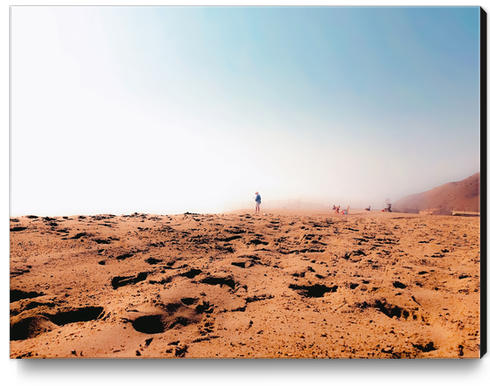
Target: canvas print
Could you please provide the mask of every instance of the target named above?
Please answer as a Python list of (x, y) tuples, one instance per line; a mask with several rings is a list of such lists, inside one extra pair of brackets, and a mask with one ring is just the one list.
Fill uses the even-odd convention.
[(481, 204), (482, 66), (481, 35), (486, 15), (480, 7), (319, 7), (17, 6), (11, 7), (10, 302), (10, 358), (479, 358), (485, 351), (482, 338)]

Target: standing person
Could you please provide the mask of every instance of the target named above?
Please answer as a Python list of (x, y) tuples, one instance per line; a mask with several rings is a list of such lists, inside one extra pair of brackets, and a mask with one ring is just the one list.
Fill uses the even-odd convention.
[(261, 196), (260, 195), (258, 192), (255, 192), (255, 203), (256, 201), (255, 212), (256, 214), (260, 213)]

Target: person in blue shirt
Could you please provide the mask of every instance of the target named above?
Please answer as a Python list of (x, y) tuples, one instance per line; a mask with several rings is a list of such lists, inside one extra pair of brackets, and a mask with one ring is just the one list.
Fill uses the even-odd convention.
[(255, 192), (255, 203), (256, 201), (255, 212), (256, 214), (261, 212), (260, 211), (261, 197), (258, 192)]

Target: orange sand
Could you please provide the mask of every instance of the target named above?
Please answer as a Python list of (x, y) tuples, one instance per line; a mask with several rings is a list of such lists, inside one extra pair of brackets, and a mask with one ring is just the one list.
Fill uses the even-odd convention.
[(273, 358), (474, 358), (480, 356), (480, 218), (474, 218), (352, 211), (347, 217), (330, 213), (274, 211), (265, 215), (254, 215), (239, 211), (220, 215), (186, 214), (173, 216), (141, 214), (126, 216), (109, 215), (31, 218), (11, 218), (10, 290), (11, 358), (102, 357)]

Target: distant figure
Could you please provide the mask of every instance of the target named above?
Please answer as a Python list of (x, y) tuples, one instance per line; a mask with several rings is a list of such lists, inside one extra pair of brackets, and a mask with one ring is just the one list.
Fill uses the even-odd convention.
[(255, 192), (255, 203), (256, 201), (255, 212), (256, 214), (260, 213), (261, 196), (260, 195), (258, 192)]
[(332, 210), (336, 210), (336, 206), (334, 204)]
[(366, 208), (365, 209), (366, 211), (370, 211), (371, 207), (370, 205)]

